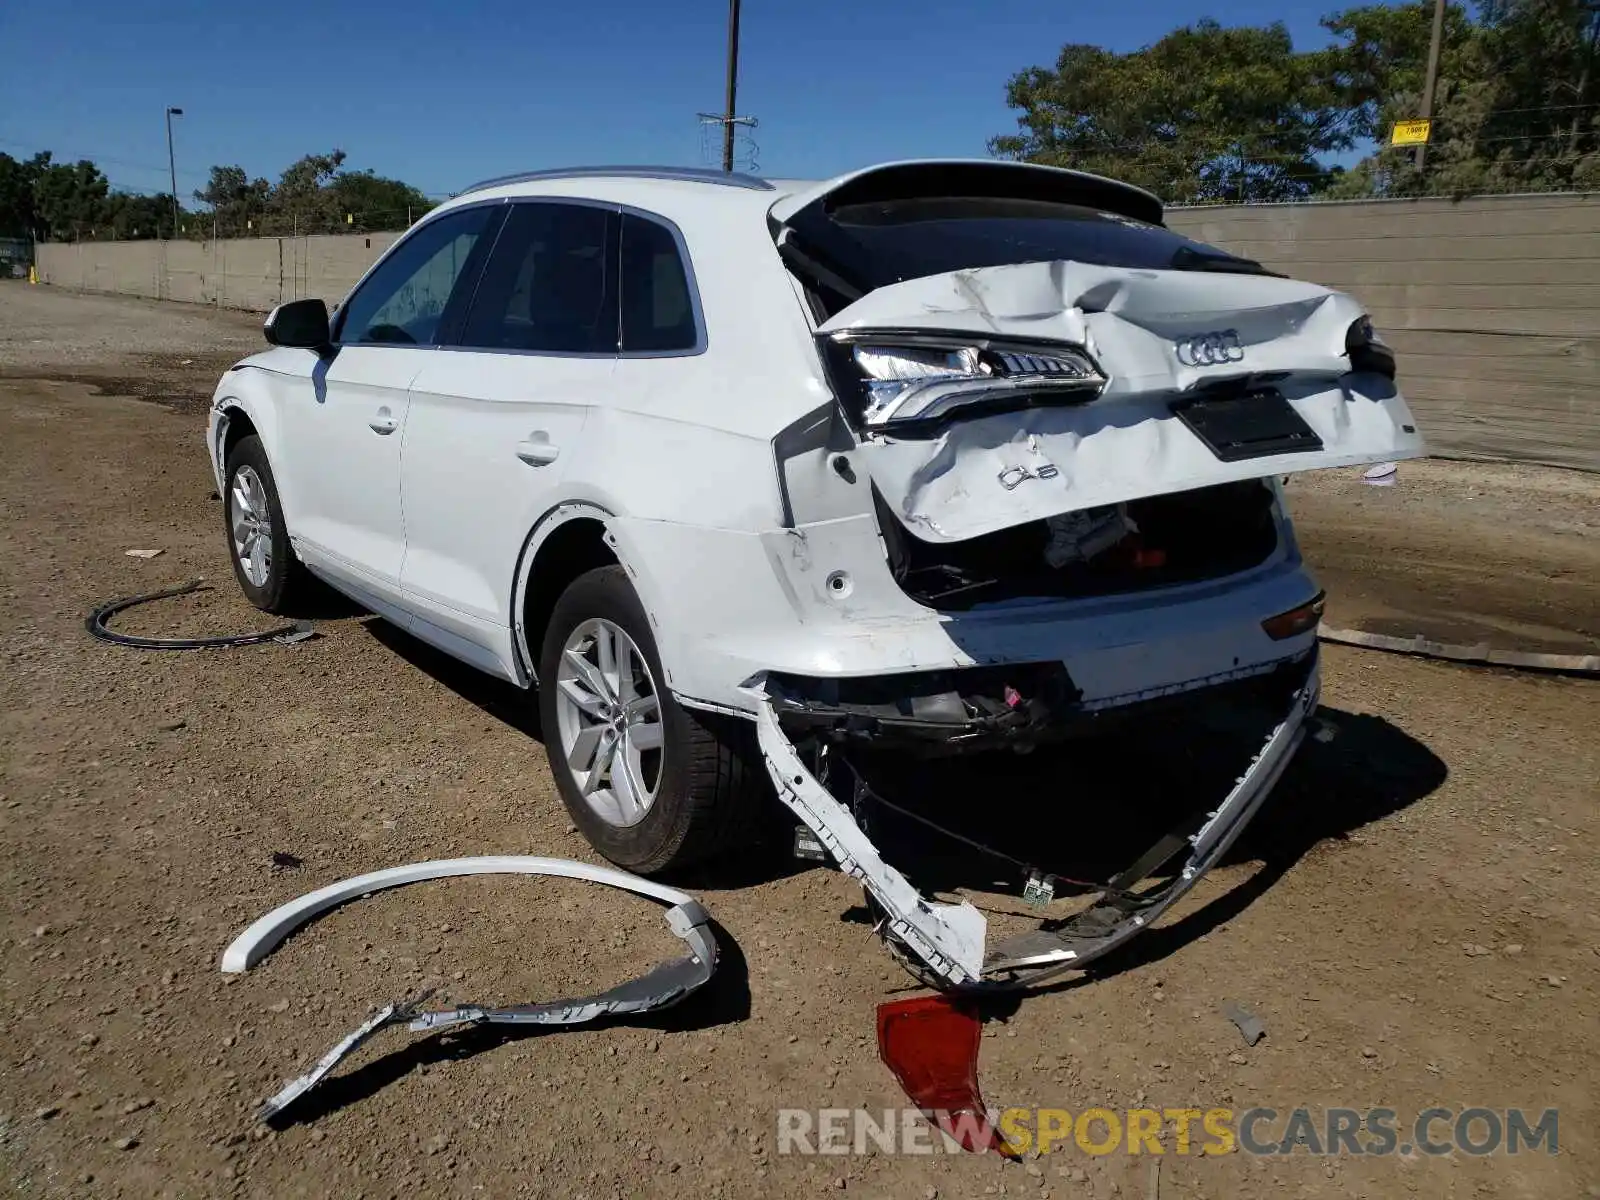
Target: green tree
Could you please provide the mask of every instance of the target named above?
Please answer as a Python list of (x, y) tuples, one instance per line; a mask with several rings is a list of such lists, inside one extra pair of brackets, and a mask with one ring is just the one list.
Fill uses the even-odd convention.
[[(1420, 115), (1433, 13), (1431, 0), (1399, 5), (1373, 5), (1341, 11), (1323, 18), (1322, 25), (1339, 40), (1332, 53), (1338, 87), (1351, 111), (1357, 136), (1377, 142), (1378, 150), (1328, 189), (1329, 196), (1402, 195), (1420, 190), (1424, 184), (1415, 170), (1413, 150), (1383, 148), (1395, 122)], [(1488, 186), (1487, 166), (1478, 148), (1483, 126), (1495, 104), (1497, 88), (1486, 63), (1481, 31), (1462, 6), (1447, 5), (1434, 111), (1438, 118), (1428, 153), (1428, 186), (1435, 191), (1469, 192)]]
[(353, 218), (353, 223), (367, 229), (402, 229), (429, 210), (433, 205), (424, 194), (410, 185), (400, 181), (379, 176), (369, 170), (364, 172), (343, 172), (336, 176), (331, 185), (340, 222), (347, 215)]
[(1447, 9), (1425, 179), (1417, 173), (1412, 150), (1382, 145), (1395, 121), (1420, 115), (1432, 10), (1431, 2), (1421, 1), (1395, 7), (1375, 5), (1332, 14), (1322, 24), (1342, 40), (1334, 52), (1342, 61), (1340, 79), (1364, 137), (1375, 138), (1379, 149), (1331, 190), (1332, 195), (1443, 193), (1584, 188), (1600, 185), (1600, 104), (1595, 101), (1597, 50), (1600, 45), (1600, 5), (1590, 0), (1486, 0), (1475, 20), (1459, 5)]
[(33, 182), (35, 211), (40, 236), (46, 240), (72, 240), (90, 234), (106, 215), (109, 182), (92, 161), (81, 160), (74, 164), (56, 164), (49, 152), (35, 156), (30, 164), (36, 171)]
[(342, 232), (352, 229), (402, 229), (432, 206), (424, 194), (408, 184), (367, 171), (344, 171), (345, 152), (336, 148), (329, 153), (305, 155), (284, 170), (275, 186), (262, 179), (250, 180), (241, 166), (213, 166), (208, 186), (194, 196), (214, 209), (217, 225), (224, 236), (312, 234)]
[[(171, 238), (174, 234), (173, 225), (173, 197), (168, 193), (152, 195), (121, 192), (112, 192), (107, 200), (103, 235), (121, 239)], [(194, 214), (184, 212), (180, 206), (179, 215), (180, 226), (186, 219), (193, 220)]]
[(346, 155), (343, 150), (335, 149), (329, 153), (304, 156), (286, 169), (271, 194), (269, 208), (273, 218), (274, 232), (324, 233), (336, 231), (343, 218), (337, 211), (336, 198), (332, 186)]
[(26, 238), (34, 236), (37, 226), (34, 192), (37, 169), (35, 163), (20, 161), (5, 153), (0, 153), (0, 237)]
[(1353, 147), (1359, 127), (1342, 94), (1335, 57), (1328, 51), (1296, 52), (1285, 26), (1225, 28), (1210, 19), (1174, 31), (1152, 45), (1125, 55), (1075, 43), (1064, 46), (1053, 69), (1033, 67), (1011, 78), (1007, 88), (1008, 104), (1021, 111), (1018, 134), (992, 138), (989, 150), (999, 156), (1089, 170), (1140, 185), (1171, 201), (1282, 200), (1302, 197), (1326, 187), (1339, 173), (1322, 164), (1322, 156)]
[(1586, 188), (1600, 185), (1600, 4), (1593, 0), (1484, 0), (1481, 9), (1487, 60), (1499, 91), (1496, 105), (1483, 125), (1481, 149), (1494, 164), (1496, 173), (1519, 186), (1545, 188)]
[[(1088, 169), (1138, 183), (1173, 201), (1211, 201), (1519, 190), (1564, 190), (1600, 187), (1600, 0), (1483, 0), (1472, 10), (1458, 2), (1447, 6), (1425, 175), (1417, 170), (1414, 150), (1384, 145), (1395, 121), (1420, 116), (1433, 12), (1432, 0), (1368, 5), (1333, 12), (1322, 20), (1334, 44), (1296, 53), (1283, 26), (1225, 29), (1210, 20), (1177, 30), (1142, 50), (1122, 55), (1087, 45), (1065, 45), (1053, 69), (1032, 68), (1010, 79), (1007, 100), (1020, 111), (1018, 133), (990, 141), (996, 155)], [(1348, 172), (1325, 166), (1328, 155), (1372, 143), (1373, 153)]]
[(195, 199), (211, 208), (213, 216), (212, 226), (221, 237), (240, 237), (259, 230), (254, 228), (266, 212), (272, 187), (265, 178), (250, 179), (243, 166), (212, 166), (207, 187), (193, 192)]

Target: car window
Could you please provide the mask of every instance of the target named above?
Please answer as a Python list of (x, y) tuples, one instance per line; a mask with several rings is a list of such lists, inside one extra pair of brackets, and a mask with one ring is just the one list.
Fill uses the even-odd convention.
[(616, 251), (619, 220), (616, 210), (588, 205), (534, 202), (514, 204), (489, 258), (460, 340), (464, 347), (556, 353), (617, 353)]
[(343, 344), (364, 343), (432, 345), (453, 290), (464, 274), (473, 251), (497, 211), (492, 207), (478, 206), (453, 212), (425, 223), (384, 259), (343, 308), (336, 339)]
[(1181, 269), (1187, 255), (1201, 262), (1244, 262), (1171, 230), (1119, 214), (1079, 206), (1026, 199), (931, 197), (838, 207), (830, 214), (834, 228), (856, 248), (850, 263), (872, 288), (907, 279), (959, 270), (1029, 262), (1061, 260), (1135, 269)]
[(668, 228), (657, 221), (625, 213), (622, 220), (620, 285), (621, 289), (621, 328), (620, 345), (623, 352), (663, 352), (693, 350), (699, 342), (688, 277), (676, 238)]
[(1069, 261), (1126, 269), (1204, 271), (1271, 275), (1263, 265), (1186, 237), (1166, 227), (1103, 208), (1021, 196), (990, 195), (962, 196), (923, 195), (835, 205), (831, 209), (815, 203), (795, 214), (788, 229), (794, 235), (780, 248), (790, 269), (805, 283), (819, 319), (832, 315), (867, 292), (902, 281), (958, 271), (1037, 262)]

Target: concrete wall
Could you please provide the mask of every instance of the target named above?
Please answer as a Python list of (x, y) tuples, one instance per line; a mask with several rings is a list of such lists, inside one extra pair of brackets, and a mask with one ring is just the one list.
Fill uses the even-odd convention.
[(143, 241), (39, 245), (38, 268), (41, 282), (79, 290), (114, 293), (266, 312), (284, 300), (321, 296), (332, 302), (341, 299), (377, 256), (400, 235), (391, 232), (366, 235), (329, 235), (208, 241)]
[[(1400, 357), (1401, 383), (1431, 444), (1439, 453), (1520, 460), (1600, 470), (1600, 194), (1172, 209), (1167, 222), (1177, 230), (1262, 261), (1277, 270), (1350, 292), (1365, 302)], [(282, 300), (313, 296), (338, 300), (397, 233), (176, 243), (137, 242), (39, 246), (40, 279), (62, 286), (265, 311)]]
[(1431, 446), (1443, 454), (1525, 460), (1600, 471), (1600, 194), (1296, 205), (1169, 209), (1168, 224), (1186, 234), (1263, 262), (1277, 270), (1348, 292), (1362, 300), (1398, 355), (1401, 385)]

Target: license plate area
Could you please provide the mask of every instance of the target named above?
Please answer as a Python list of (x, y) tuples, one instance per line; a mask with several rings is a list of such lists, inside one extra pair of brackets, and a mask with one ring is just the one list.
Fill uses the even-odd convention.
[(1323, 450), (1323, 441), (1275, 388), (1255, 388), (1247, 391), (1221, 395), (1203, 395), (1174, 402), (1171, 407), (1174, 414), (1221, 462), (1233, 462), (1292, 453), (1313, 452)]

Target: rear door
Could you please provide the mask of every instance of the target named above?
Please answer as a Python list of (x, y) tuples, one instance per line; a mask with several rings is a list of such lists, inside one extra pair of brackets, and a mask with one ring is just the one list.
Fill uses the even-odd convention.
[(499, 216), (499, 208), (475, 207), (449, 212), (418, 227), (381, 260), (343, 304), (334, 330), (335, 348), (330, 355), (309, 358), (306, 376), (283, 381), (280, 412), (286, 450), (279, 470), (288, 475), (289, 520), (302, 554), (311, 564), (356, 591), (390, 601), (398, 597), (405, 542), (400, 482), (402, 449), (411, 382), (431, 356), (442, 327), (466, 298), (484, 247), (479, 244)]
[(562, 499), (561, 482), (575, 454), (590, 404), (605, 394), (616, 368), (618, 336), (618, 206), (567, 200), (529, 200), (512, 203), (459, 335), (426, 362), (412, 383), (401, 483), (407, 515), (407, 549), (402, 579), (407, 605), (417, 617), (413, 632), (486, 669), (515, 678), (509, 615), (519, 554), (538, 518)]

